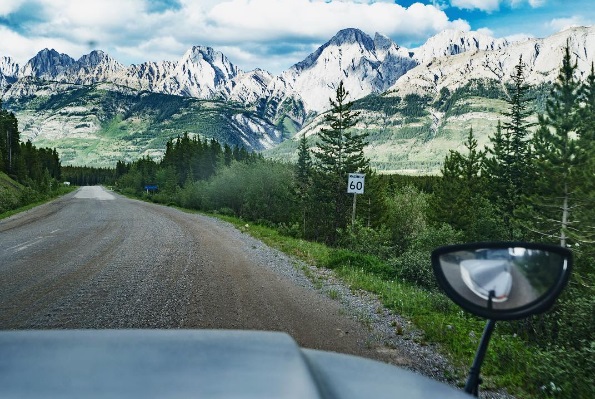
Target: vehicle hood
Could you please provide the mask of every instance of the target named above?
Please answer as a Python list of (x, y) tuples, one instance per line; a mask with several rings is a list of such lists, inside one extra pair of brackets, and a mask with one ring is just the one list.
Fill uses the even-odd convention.
[(412, 372), (382, 363), (353, 356), (300, 348), (290, 336), (284, 333), (272, 332), (209, 330), (54, 330), (50, 331), (0, 331), (0, 397), (5, 398), (120, 398), (381, 398), (470, 398), (462, 392)]

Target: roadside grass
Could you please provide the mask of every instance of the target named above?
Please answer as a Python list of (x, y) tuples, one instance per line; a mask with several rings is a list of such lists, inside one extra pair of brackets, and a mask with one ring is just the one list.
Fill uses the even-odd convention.
[[(348, 266), (332, 265), (336, 275), (341, 279), (353, 290), (364, 290), (375, 294), (387, 309), (408, 319), (422, 333), (418, 339), (420, 344), (437, 344), (438, 350), (450, 360), (457, 371), (456, 376), (452, 376), (462, 388), (480, 340), (486, 321), (471, 315), (463, 311), (441, 292), (424, 289), (403, 281), (389, 280), (352, 264)], [(531, 348), (519, 338), (506, 333), (506, 328), (501, 328), (506, 322), (498, 322), (482, 367), (482, 376), (483, 382), (480, 389), (501, 389), (505, 387), (509, 392), (520, 398), (536, 397), (527, 393), (527, 377), (536, 372), (536, 359)], [(284, 236), (272, 228), (250, 224), (230, 216), (214, 215), (233, 224), (239, 229), (272, 247), (317, 267), (326, 267), (337, 258), (332, 252), (340, 251), (321, 244)]]

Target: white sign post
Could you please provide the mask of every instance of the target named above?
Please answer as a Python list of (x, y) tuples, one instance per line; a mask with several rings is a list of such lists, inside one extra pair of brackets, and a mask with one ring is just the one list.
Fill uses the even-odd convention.
[(347, 193), (353, 193), (354, 195), (353, 201), (352, 220), (352, 227), (355, 223), (356, 210), (356, 206), (357, 194), (363, 194), (364, 192), (365, 178), (365, 174), (355, 173), (350, 173), (348, 177)]

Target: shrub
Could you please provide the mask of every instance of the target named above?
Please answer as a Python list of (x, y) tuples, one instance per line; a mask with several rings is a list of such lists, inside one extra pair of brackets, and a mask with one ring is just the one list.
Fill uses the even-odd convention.
[(437, 288), (436, 282), (430, 259), (430, 254), (432, 250), (440, 246), (457, 243), (461, 240), (462, 234), (453, 229), (451, 226), (445, 224), (437, 228), (433, 227), (428, 227), (415, 236), (409, 248), (400, 256), (391, 260), (390, 263), (396, 273), (397, 277), (425, 288), (433, 289)]
[(0, 188), (0, 214), (11, 210), (19, 207), (20, 203), (18, 198), (14, 194)]
[(399, 257), (391, 261), (391, 265), (396, 272), (396, 276), (403, 280), (413, 283), (421, 287), (428, 288), (437, 288), (436, 282), (431, 264), (430, 259), (427, 253), (418, 251), (408, 251)]
[(554, 398), (585, 398), (592, 397), (595, 384), (595, 342), (585, 342), (580, 349), (570, 349), (559, 346), (553, 346), (545, 350), (537, 351), (533, 371), (529, 374), (533, 380), (531, 385), (535, 393), (543, 397)]
[(393, 195), (385, 198), (386, 213), (384, 219), (392, 234), (392, 243), (402, 252), (408, 247), (413, 239), (427, 228), (426, 216), (428, 204), (428, 195), (421, 192), (413, 186), (405, 186)]
[(377, 229), (362, 226), (359, 222), (353, 226), (350, 226), (343, 230), (339, 230), (339, 238), (338, 245), (343, 248), (347, 248), (353, 251), (376, 256), (382, 259), (387, 259), (394, 253), (394, 248), (391, 243), (391, 233), (384, 225)]

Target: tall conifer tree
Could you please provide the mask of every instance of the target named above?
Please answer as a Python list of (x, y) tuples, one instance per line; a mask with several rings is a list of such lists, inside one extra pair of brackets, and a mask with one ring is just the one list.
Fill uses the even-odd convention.
[(369, 169), (369, 161), (365, 156), (363, 151), (366, 144), (367, 133), (361, 134), (352, 133), (352, 129), (357, 123), (358, 112), (351, 111), (353, 104), (347, 100), (349, 94), (341, 81), (336, 90), (335, 99), (329, 99), (331, 108), (324, 118), (329, 127), (320, 130), (319, 137), (318, 150), (314, 153), (317, 168), (321, 173), (318, 179), (316, 189), (320, 206), (329, 207), (320, 214), (327, 222), (324, 235), (327, 241), (333, 243), (336, 239), (337, 229), (345, 227), (349, 216), (350, 197), (346, 194), (346, 188), (348, 173), (364, 172)]
[[(579, 133), (579, 146), (584, 152), (584, 166), (579, 170), (581, 185), (581, 195), (584, 199), (584, 206), (577, 209), (577, 218), (580, 222), (583, 239), (591, 244), (595, 241), (595, 67), (592, 63), (590, 74), (583, 83), (582, 88), (581, 99), (582, 107), (579, 111), (580, 118)], [(591, 252), (595, 257), (595, 248), (591, 245)]]
[(439, 223), (447, 223), (458, 230), (464, 232), (466, 239), (471, 241), (499, 239), (500, 229), (493, 217), (493, 209), (485, 197), (485, 180), (481, 174), (485, 157), (485, 151), (478, 149), (478, 143), (471, 128), (464, 144), (466, 150), (466, 154), (451, 150), (445, 159), (442, 169), (442, 179), (433, 197), (431, 206), (433, 219)]
[(310, 202), (311, 194), (310, 192), (312, 184), (312, 161), (306, 135), (303, 133), (300, 139), (298, 149), (298, 159), (296, 167), (296, 176), (298, 200), (301, 208), (302, 220), (302, 233), (303, 237), (306, 237), (306, 229), (308, 210), (311, 204)]
[(512, 240), (522, 238), (515, 215), (523, 202), (523, 196), (529, 193), (531, 189), (531, 164), (532, 156), (529, 135), (529, 128), (533, 126), (528, 120), (531, 115), (530, 104), (531, 100), (528, 96), (528, 87), (525, 83), (524, 72), (525, 67), (521, 56), (512, 77), (513, 83), (513, 88), (508, 100), (509, 109), (502, 114), (507, 118), (503, 124), (499, 122), (494, 136), (490, 137), (492, 147), (487, 150), (489, 155), (485, 163), (485, 175), (490, 181), (488, 189), (492, 201), (497, 205), (507, 232), (507, 239)]
[(524, 219), (531, 231), (550, 240), (559, 242), (562, 247), (581, 240), (580, 228), (575, 217), (576, 209), (583, 205), (580, 193), (581, 175), (586, 159), (584, 149), (579, 146), (578, 136), (580, 123), (579, 114), (579, 102), (580, 86), (574, 76), (577, 65), (571, 58), (569, 45), (567, 44), (559, 74), (546, 105), (545, 113), (539, 116), (539, 127), (533, 139), (536, 171), (536, 189), (529, 199), (531, 215)]

